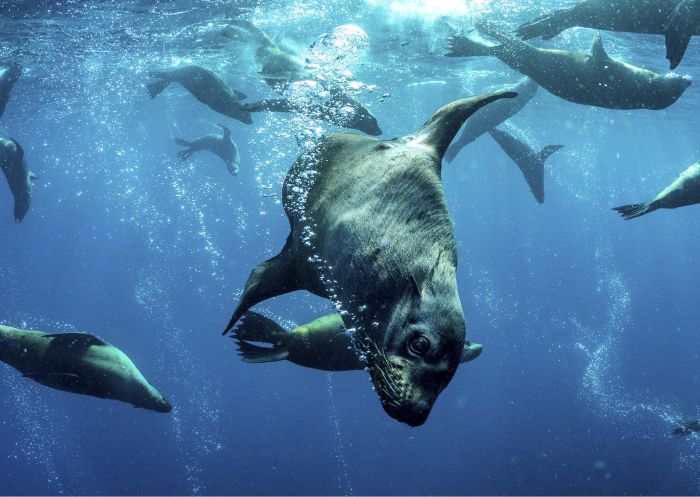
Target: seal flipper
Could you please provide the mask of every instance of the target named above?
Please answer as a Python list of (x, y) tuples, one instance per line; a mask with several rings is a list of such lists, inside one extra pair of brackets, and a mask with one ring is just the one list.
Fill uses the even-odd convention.
[(479, 357), (483, 350), (483, 345), (469, 342), (465, 342), (464, 348), (462, 356), (460, 363), (463, 363), (471, 361)]
[(302, 289), (297, 273), (295, 261), (291, 253), (292, 235), (290, 234), (284, 247), (278, 255), (260, 264), (253, 269), (245, 285), (239, 304), (226, 328), (222, 334), (227, 334), (241, 317), (252, 307), (262, 301), (281, 295)]
[(617, 207), (612, 209), (616, 211), (626, 220), (633, 219), (644, 215), (656, 210), (651, 203), (642, 203), (640, 204), (634, 204)]
[(611, 60), (604, 47), (600, 33), (596, 33), (592, 44), (591, 51), (592, 58), (591, 59), (592, 62), (597, 65), (603, 65), (608, 64)]
[[(288, 345), (290, 334), (275, 322), (257, 313), (249, 311), (242, 318), (241, 324), (236, 328), (232, 337), (237, 341), (238, 351), (244, 362), (257, 363), (271, 362), (285, 360), (289, 356)], [(262, 347), (248, 342), (262, 342), (269, 343), (273, 347)]]
[(85, 349), (91, 346), (106, 346), (107, 344), (95, 336), (85, 333), (59, 333), (55, 334), (49, 334), (43, 335), (43, 338), (52, 338), (51, 345), (54, 346), (59, 346), (71, 348), (83, 348)]
[(444, 106), (431, 116), (411, 140), (411, 145), (420, 145), (431, 147), (441, 160), (448, 147), (461, 127), (476, 111), (492, 102), (504, 98), (513, 98), (518, 95), (514, 92), (499, 92), (458, 100)]
[(281, 98), (279, 99), (266, 99), (261, 101), (240, 105), (240, 110), (247, 112), (259, 112), (263, 111), (280, 112), (290, 113), (296, 110), (289, 100), (285, 98)]
[(696, 26), (700, 21), (700, 1), (696, 0), (682, 0), (675, 8), (664, 24), (664, 29), (666, 48), (667, 52), (666, 57), (669, 61), (671, 70), (675, 69), (680, 63), (685, 53)]
[(72, 373), (37, 372), (30, 372), (22, 375), (22, 376), (33, 380), (43, 385), (53, 388), (65, 391), (82, 393), (86, 389), (81, 377)]

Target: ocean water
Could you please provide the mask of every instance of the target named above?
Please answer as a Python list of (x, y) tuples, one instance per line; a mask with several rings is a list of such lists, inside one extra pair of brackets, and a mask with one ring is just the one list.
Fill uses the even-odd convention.
[[(551, 144), (565, 145), (546, 164), (546, 203), (537, 205), (517, 168), (487, 134), (468, 146), (442, 173), (458, 243), (459, 287), (470, 339), (485, 345), (481, 358), (461, 366), (423, 426), (412, 429), (386, 416), (365, 372), (326, 373), (288, 363), (246, 364), (237, 357), (233, 340), (221, 336), (252, 266), (280, 251), (289, 231), (280, 200), (282, 179), (309, 136), (339, 129), (300, 115), (259, 113), (251, 126), (218, 115), (175, 86), (151, 101), (145, 89), (150, 70), (192, 63), (211, 68), (252, 101), (272, 97), (244, 45), (223, 42), (215, 35), (232, 19), (252, 20), (286, 50), (303, 54), (318, 36), (342, 24), (357, 24), (368, 34), (369, 46), (357, 48), (355, 59), (329, 63), (326, 76), (345, 83), (377, 117), (386, 139), (411, 133), (444, 103), (518, 81), (522, 77), (494, 58), (445, 58), (448, 34), (480, 17), (512, 27), (561, 5), (559, 1), (315, 0), (228, 1), (220, 0), (65, 0), (61, 2), (0, 0), (0, 61), (15, 57), (25, 68), (0, 123), (0, 133), (22, 142), (31, 169), (37, 174), (31, 209), (22, 224), (14, 224), (11, 193), (0, 180), (0, 324), (46, 331), (87, 331), (124, 350), (174, 406), (172, 414), (153, 413), (123, 403), (50, 390), (0, 363), (0, 494), (695, 494), (700, 492), (700, 444), (697, 438), (670, 438), (677, 421), (700, 417), (698, 242), (700, 238), (699, 207), (657, 212), (633, 221), (623, 222), (610, 207), (651, 199), (700, 156), (698, 87), (693, 85), (677, 103), (662, 111), (620, 111), (578, 106), (542, 90), (512, 121), (535, 150)], [(217, 131), (217, 122), (230, 126), (241, 156), (240, 175), (231, 177), (216, 157), (202, 153), (180, 163), (173, 137), (194, 137)], [(662, 36), (602, 33), (607, 50), (614, 57), (661, 72), (668, 70)], [(289, 326), (332, 312), (330, 303), (301, 292), (262, 303), (257, 309)], [(594, 31), (574, 28), (542, 46), (588, 51)], [(700, 78), (700, 45), (694, 40), (677, 72)]]

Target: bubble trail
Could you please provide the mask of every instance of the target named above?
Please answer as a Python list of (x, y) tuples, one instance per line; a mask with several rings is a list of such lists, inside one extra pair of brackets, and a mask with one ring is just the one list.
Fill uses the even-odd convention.
[(354, 495), (352, 483), (349, 474), (348, 466), (344, 456), (345, 446), (340, 426), (340, 422), (335, 399), (335, 392), (331, 373), (327, 373), (327, 382), (329, 398), (329, 410), (330, 420), (335, 433), (335, 446), (334, 451), (339, 473), (337, 478), (338, 484), (338, 488), (342, 491), (343, 495), (349, 496)]

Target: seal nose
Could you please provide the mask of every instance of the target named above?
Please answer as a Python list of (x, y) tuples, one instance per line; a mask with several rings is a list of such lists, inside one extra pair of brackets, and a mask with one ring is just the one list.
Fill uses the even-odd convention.
[(431, 411), (431, 408), (427, 406), (415, 405), (403, 405), (399, 407), (393, 408), (387, 404), (384, 404), (384, 409), (391, 417), (412, 427), (420, 426), (425, 423)]

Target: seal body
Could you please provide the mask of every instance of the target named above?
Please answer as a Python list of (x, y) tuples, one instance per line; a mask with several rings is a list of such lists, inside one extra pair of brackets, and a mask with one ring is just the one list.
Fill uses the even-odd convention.
[(244, 94), (231, 89), (217, 74), (208, 69), (194, 65), (190, 65), (167, 71), (158, 71), (150, 73), (152, 77), (158, 80), (146, 86), (150, 95), (153, 99), (172, 83), (178, 83), (192, 94), (195, 98), (209, 107), (216, 112), (240, 121), (246, 124), (253, 124), (249, 113), (240, 109), (240, 101), (246, 98)]
[(694, 434), (692, 433), (700, 432), (700, 420), (694, 420), (682, 423), (672, 431), (672, 436), (676, 437), (687, 436)]
[(475, 37), (455, 37), (452, 41), (450, 56), (495, 56), (515, 70), (532, 78), (541, 86), (556, 96), (575, 103), (613, 109), (663, 109), (675, 103), (691, 84), (691, 79), (671, 73), (662, 75), (610, 58), (605, 51), (600, 36), (596, 34), (590, 54), (537, 48), (523, 41), (489, 30), (489, 34), (502, 44), (494, 45)]
[(461, 126), (478, 109), (498, 99), (516, 96), (511, 93), (501, 93), (457, 101), (442, 108), (414, 134), (388, 141), (347, 133), (332, 134), (298, 158), (285, 178), (283, 189), (284, 207), (291, 224), (291, 232), (281, 254), (255, 267), (246, 283), (242, 297), (226, 331), (230, 331), (244, 313), (259, 301), (297, 290), (304, 289), (331, 300), (341, 312), (346, 329), (355, 335), (384, 408), (395, 419), (416, 426), (425, 422), (440, 392), (448, 385), (460, 362), (465, 342), (465, 321), (457, 289), (456, 272), (456, 244), (440, 178), (442, 156)]
[(617, 211), (627, 220), (642, 216), (658, 209), (673, 209), (700, 203), (700, 161), (690, 167), (684, 172), (672, 183), (660, 193), (651, 201), (646, 203), (627, 205), (614, 208)]
[(2, 117), (11, 94), (12, 88), (21, 75), (22, 70), (20, 65), (16, 63), (12, 63), (5, 67), (0, 74), (0, 117)]
[(550, 13), (523, 24), (517, 30), (517, 34), (524, 39), (539, 37), (549, 39), (572, 27), (583, 27), (611, 31), (662, 35), (666, 36), (667, 57), (673, 70), (678, 66), (686, 50), (691, 36), (700, 34), (700, 2), (695, 0), (583, 0), (571, 7)]
[(518, 166), (530, 188), (538, 203), (543, 203), (545, 198), (544, 179), (544, 165), (547, 159), (555, 152), (564, 147), (561, 145), (552, 145), (544, 147), (541, 151), (537, 152), (531, 149), (528, 144), (512, 135), (504, 129), (495, 128), (490, 131), (491, 135), (499, 145)]
[(37, 178), (29, 169), (24, 155), (24, 151), (19, 143), (12, 139), (0, 136), (0, 168), (4, 174), (14, 198), (14, 216), (17, 223), (21, 222), (24, 218), (29, 210), (32, 196), (32, 181)]
[(223, 135), (215, 134), (209, 134), (192, 141), (176, 138), (175, 141), (178, 145), (188, 148), (178, 153), (178, 157), (183, 161), (189, 158), (193, 153), (205, 150), (215, 154), (223, 160), (230, 175), (237, 175), (240, 167), (240, 156), (237, 147), (233, 141), (230, 129), (223, 125), (219, 125), (224, 131)]
[(48, 387), (70, 392), (123, 401), (138, 407), (161, 412), (170, 412), (173, 408), (156, 389), (150, 385), (133, 363), (123, 352), (91, 335), (82, 333), (49, 334), (37, 331), (23, 330), (0, 325), (0, 360), (20, 371), (24, 376)]
[[(245, 362), (262, 363), (285, 360), (304, 367), (327, 371), (363, 370), (367, 366), (358, 356), (341, 316), (337, 313), (321, 317), (306, 324), (295, 328), (288, 332), (272, 320), (249, 310), (243, 317), (241, 323), (235, 330), (233, 337), (237, 342), (239, 353)], [(482, 353), (483, 345), (466, 342), (461, 361), (463, 363), (476, 359)], [(272, 347), (257, 346), (251, 342), (271, 343)]]
[(499, 126), (519, 112), (535, 95), (539, 86), (532, 78), (525, 77), (515, 85), (500, 88), (499, 91), (509, 91), (517, 93), (517, 97), (498, 101), (482, 109), (473, 116), (465, 125), (459, 136), (450, 145), (443, 159), (448, 163), (452, 162), (462, 149), (484, 134)]

